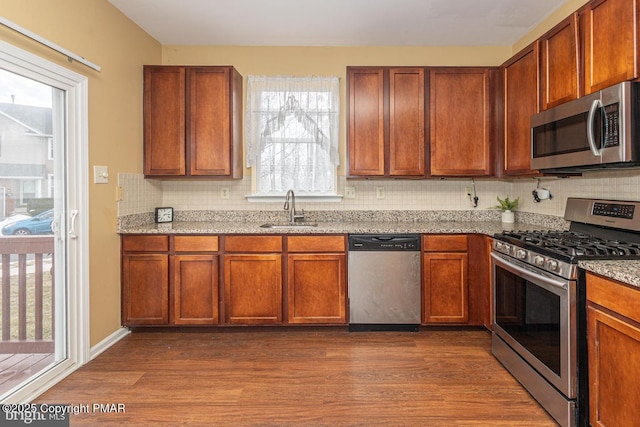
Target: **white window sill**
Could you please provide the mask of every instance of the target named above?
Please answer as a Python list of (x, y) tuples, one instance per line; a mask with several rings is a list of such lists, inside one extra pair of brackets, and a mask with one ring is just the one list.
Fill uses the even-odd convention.
[[(341, 202), (343, 197), (342, 195), (309, 195), (301, 194), (299, 195), (295, 195), (296, 202), (328, 203), (334, 203)], [(284, 203), (285, 199), (285, 195), (270, 195), (252, 194), (244, 196), (247, 201), (253, 203), (269, 203), (280, 202)]]

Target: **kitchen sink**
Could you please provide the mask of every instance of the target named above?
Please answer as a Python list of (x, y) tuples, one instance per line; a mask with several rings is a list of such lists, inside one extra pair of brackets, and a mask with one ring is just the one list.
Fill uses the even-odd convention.
[(314, 228), (318, 226), (318, 223), (300, 222), (294, 223), (267, 223), (260, 226), (261, 228), (280, 229), (286, 229), (288, 228), (297, 229)]

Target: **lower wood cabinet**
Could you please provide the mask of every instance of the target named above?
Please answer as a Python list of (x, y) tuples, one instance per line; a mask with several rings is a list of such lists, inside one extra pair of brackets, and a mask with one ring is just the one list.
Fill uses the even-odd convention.
[(202, 324), (217, 324), (219, 320), (219, 300), (218, 295), (219, 277), (218, 254), (214, 255), (180, 255), (172, 256), (173, 274), (173, 323), (177, 325)]
[(346, 246), (345, 236), (291, 236), (287, 238), (289, 255), (287, 260), (288, 270), (287, 275), (288, 303), (287, 308), (288, 314), (287, 318), (289, 323), (306, 323), (310, 324), (325, 323), (334, 323), (341, 324), (346, 323)]
[[(122, 323), (128, 326), (246, 325), (309, 324), (347, 324), (347, 235), (230, 235), (226, 236), (164, 235), (127, 235), (122, 237)], [(486, 325), (489, 311), (489, 284), (487, 243), (484, 236), (459, 234), (443, 235), (422, 235), (422, 324)], [(469, 249), (475, 254), (469, 261)]]
[(122, 296), (122, 320), (124, 325), (167, 325), (169, 321), (169, 236), (151, 236), (145, 235), (143, 236), (123, 236), (121, 241), (122, 247), (122, 284), (121, 288)]
[(260, 236), (247, 235), (243, 236), (224, 236), (224, 294), (225, 322), (231, 324), (278, 324), (282, 322), (282, 261), (283, 237), (279, 235)]
[(423, 235), (422, 240), (423, 256), (422, 254), (423, 323), (428, 324), (457, 323), (467, 323), (469, 318), (468, 306), (469, 302), (467, 273), (468, 273), (467, 235)]
[(587, 274), (587, 310), (590, 422), (591, 426), (628, 426), (637, 425), (640, 418), (640, 406), (637, 401), (640, 391), (640, 288), (636, 288), (591, 274)]
[(224, 258), (224, 276), (225, 322), (235, 324), (276, 324), (282, 322), (282, 254), (227, 254)]
[(169, 321), (169, 256), (165, 254), (127, 254), (122, 257), (122, 320), (125, 325), (167, 325)]

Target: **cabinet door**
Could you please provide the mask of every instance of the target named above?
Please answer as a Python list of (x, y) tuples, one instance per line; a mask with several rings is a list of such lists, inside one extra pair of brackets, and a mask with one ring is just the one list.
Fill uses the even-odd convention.
[(186, 171), (185, 140), (185, 67), (144, 66), (144, 172), (146, 176), (177, 176), (184, 175)]
[(423, 253), (422, 275), (423, 279), (423, 307), (424, 311), (423, 318), (423, 323), (467, 323), (468, 316), (467, 253), (437, 253)]
[(590, 425), (595, 426), (629, 426), (636, 425), (640, 419), (640, 406), (637, 402), (637, 398), (640, 394), (640, 339), (640, 329), (637, 323), (632, 324), (589, 305), (587, 310), (588, 322), (588, 346), (590, 413)]
[(288, 323), (346, 323), (346, 263), (344, 254), (297, 254), (288, 256)]
[(539, 62), (538, 41), (523, 50), (503, 66), (504, 102), (504, 155), (503, 162), (505, 174), (513, 176), (534, 174), (530, 167), (531, 153), (531, 116), (538, 113), (539, 97)]
[(188, 68), (189, 130), (189, 174), (195, 176), (229, 176), (231, 172), (231, 130), (230, 69), (225, 67), (199, 67), (195, 68)]
[(425, 122), (424, 117), (425, 73), (423, 68), (399, 68), (389, 70), (389, 176), (423, 176), (425, 172)]
[(219, 282), (218, 255), (177, 255), (173, 257), (173, 324), (218, 324), (218, 288)]
[(635, 79), (639, 76), (637, 60), (638, 38), (638, 0), (596, 0), (588, 4), (582, 16), (584, 27), (584, 55), (585, 95), (623, 81)]
[(490, 111), (489, 70), (485, 68), (432, 68), (430, 72), (429, 84), (430, 88), (430, 130), (431, 176), (487, 176), (492, 174), (490, 134)]
[(542, 109), (545, 110), (571, 100), (577, 99), (580, 95), (579, 90), (578, 25), (578, 14), (574, 13), (557, 25), (540, 39), (542, 57), (541, 64), (542, 96)]
[(236, 254), (232, 255), (225, 255), (224, 268), (225, 310), (225, 318), (227, 323), (245, 324), (265, 324), (280, 323), (282, 319), (282, 256), (278, 254)]
[(122, 265), (123, 321), (124, 325), (167, 325), (169, 320), (169, 291), (168, 255), (158, 254), (132, 254), (123, 256)]
[(349, 93), (348, 132), (349, 176), (384, 176), (384, 69), (375, 69), (348, 69), (348, 76)]

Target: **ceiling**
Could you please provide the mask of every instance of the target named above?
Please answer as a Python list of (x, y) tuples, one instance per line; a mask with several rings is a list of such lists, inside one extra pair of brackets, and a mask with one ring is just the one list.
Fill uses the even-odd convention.
[(453, 46), (512, 45), (568, 0), (307, 0), (108, 0), (162, 45), (236, 45), (269, 46)]

